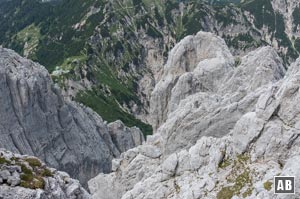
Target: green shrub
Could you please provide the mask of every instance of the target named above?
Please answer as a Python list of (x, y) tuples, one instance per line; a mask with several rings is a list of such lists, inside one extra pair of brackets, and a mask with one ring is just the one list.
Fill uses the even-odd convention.
[(53, 175), (51, 171), (49, 169), (45, 168), (45, 170), (44, 168), (40, 174), (41, 176), (46, 177), (53, 177)]
[(266, 190), (270, 191), (272, 188), (272, 184), (274, 183), (267, 181), (263, 184), (263, 185)]
[(9, 164), (11, 162), (7, 160), (4, 158), (4, 157), (0, 157), (0, 164)]
[(41, 177), (37, 177), (33, 178), (32, 176), (32, 178), (26, 177), (24, 178), (23, 176), (23, 179), (21, 179), (20, 187), (21, 186), (25, 188), (34, 189), (44, 189), (45, 185), (45, 182), (43, 178)]
[(27, 166), (23, 164), (20, 164), (22, 172), (26, 174), (28, 174), (32, 175), (33, 173), (31, 169), (27, 168)]
[(36, 158), (26, 158), (25, 161), (27, 161), (31, 167), (41, 167), (42, 165), (40, 161), (41, 160), (39, 160)]

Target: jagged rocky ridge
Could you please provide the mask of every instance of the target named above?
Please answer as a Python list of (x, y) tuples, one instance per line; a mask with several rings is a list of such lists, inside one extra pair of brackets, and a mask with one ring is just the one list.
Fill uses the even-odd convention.
[[(164, 0), (158, 1), (112, 0), (81, 0), (71, 1), (63, 0), (58, 4), (41, 3), (37, 0), (13, 0), (0, 5), (0, 20), (2, 25), (0, 29), (0, 43), (7, 47), (15, 49), (20, 53), (45, 65), (52, 74), (55, 82), (59, 83), (65, 94), (90, 107), (102, 116), (105, 120), (112, 121), (120, 119), (128, 126), (139, 126), (145, 134), (151, 133), (151, 127), (136, 119), (136, 117), (149, 124), (150, 100), (151, 93), (156, 83), (160, 81), (161, 69), (167, 58), (169, 50), (185, 36), (195, 34), (200, 30), (212, 32), (224, 38), (232, 54), (242, 56), (246, 53), (260, 46), (269, 45), (273, 46), (286, 63), (292, 62), (298, 55), (300, 50), (299, 27), (299, 1), (295, 0), (284, 1), (280, 0), (246, 0), (236, 4), (229, 4), (228, 2), (239, 2), (228, 0), (190, 1)], [(227, 2), (221, 6), (215, 2)]]
[(38, 157), (50, 166), (67, 172), (74, 178), (79, 179), (81, 183), (85, 184), (90, 178), (101, 172), (110, 172), (112, 158), (117, 157), (123, 152), (142, 143), (144, 138), (140, 130), (136, 127), (128, 128), (120, 121), (108, 124), (98, 115), (89, 108), (68, 100), (65, 101), (58, 87), (52, 83), (49, 73), (43, 66), (21, 57), (13, 51), (8, 49), (0, 48), (0, 114), (1, 118), (0, 125), (0, 148), (4, 148), (17, 153), (31, 155)]
[(46, 199), (52, 198), (77, 199), (87, 199), (91, 198), (87, 191), (80, 185), (79, 181), (71, 178), (67, 173), (63, 172), (57, 170), (52, 168), (48, 168), (45, 164), (35, 157), (23, 155), (15, 154), (8, 151), (4, 149), (0, 149), (0, 198), (7, 199), (19, 199), (23, 198)]
[[(185, 36), (195, 34), (200, 30), (217, 34), (225, 40), (232, 54), (236, 56), (241, 56), (260, 46), (271, 45), (284, 58), (284, 62), (288, 63), (294, 60), (298, 55), (299, 34), (298, 25), (299, 1), (292, 1), (286, 2), (278, 0), (272, 0), (262, 1), (245, 1), (238, 5), (211, 6), (205, 1), (196, 2), (192, 1), (171, 1), (147, 3), (143, 1), (139, 3), (128, 1), (114, 1), (105, 8), (107, 20), (96, 27), (93, 35), (88, 43), (93, 52), (91, 57), (92, 63), (101, 63), (100, 70), (102, 65), (110, 65), (117, 74), (119, 81), (126, 82), (127, 85), (131, 85), (131, 79), (135, 85), (133, 94), (137, 96), (128, 101), (120, 103), (125, 109), (143, 121), (151, 123), (151, 108), (148, 104), (152, 103), (151, 94), (155, 86), (160, 80), (162, 73), (161, 69), (165, 63), (170, 49)], [(82, 96), (77, 100), (87, 103), (86, 98), (93, 98), (91, 92), (86, 93), (82, 92)], [(130, 5), (136, 9), (130, 11), (122, 10)], [(93, 79), (97, 83), (92, 85), (97, 87), (103, 82)], [(88, 69), (95, 68), (91, 64), (87, 64)], [(110, 27), (118, 27), (117, 31), (113, 31)], [(121, 10), (120, 13), (115, 14), (115, 10)], [(117, 98), (118, 102), (123, 99)], [(100, 90), (104, 86), (99, 86)], [(101, 59), (106, 60), (102, 63)], [(108, 89), (112, 88), (109, 84)], [(131, 52), (129, 57), (128, 52)]]
[(280, 175), (288, 175), (295, 176), (299, 175), (300, 154), (299, 141), (299, 101), (300, 63), (299, 59), (289, 67), (288, 72), (284, 69), (282, 60), (272, 47), (263, 47), (253, 51), (241, 58), (240, 63), (235, 64), (234, 59), (222, 39), (210, 33), (200, 32), (196, 35), (186, 37), (174, 47), (169, 56), (168, 61), (164, 68), (164, 74), (152, 93), (152, 98), (157, 99), (152, 107), (154, 111), (153, 120), (157, 129), (155, 134), (148, 137), (146, 143), (122, 154), (120, 158), (113, 160), (113, 172), (109, 174), (100, 174), (89, 182), (89, 186), (94, 198), (109, 199), (145, 198), (149, 199), (168, 198), (188, 199), (199, 198), (216, 198), (220, 199), (241, 198), (296, 198), (300, 197), (299, 186), (299, 179), (296, 179), (296, 195), (273, 195), (273, 176)]

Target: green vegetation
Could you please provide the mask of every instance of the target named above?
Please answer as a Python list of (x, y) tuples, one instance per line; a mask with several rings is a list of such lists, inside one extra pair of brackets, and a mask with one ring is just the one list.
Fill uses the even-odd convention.
[(33, 57), (35, 53), (35, 51), (39, 43), (40, 35), (40, 28), (35, 26), (34, 24), (31, 24), (19, 32), (17, 34), (15, 37), (16, 41), (18, 44), (23, 46), (22, 54), (34, 59), (36, 57)]
[(270, 191), (272, 188), (273, 183), (269, 181), (266, 181), (263, 185), (266, 190)]
[[(30, 157), (22, 159), (14, 157), (13, 157), (9, 160), (5, 159), (4, 157), (0, 157), (0, 166), (1, 164), (12, 165), (19, 165), (21, 168), (22, 173), (20, 177), (21, 179), (20, 186), (27, 188), (34, 189), (44, 189), (45, 183), (43, 177), (52, 177), (53, 175), (51, 171), (47, 168), (41, 165), (43, 164), (36, 158), (32, 158)], [(29, 168), (25, 162), (27, 162), (30, 167)]]
[(25, 161), (27, 161), (31, 167), (41, 167), (42, 165), (40, 161), (41, 160), (39, 160), (36, 158), (26, 158)]
[[(245, 155), (238, 155), (236, 159), (236, 160), (233, 161), (233, 165), (232, 167), (231, 174), (227, 176), (227, 179), (229, 186), (223, 187), (221, 189), (218, 193), (217, 195), (217, 199), (230, 199), (235, 195), (242, 195), (244, 198), (251, 195), (253, 190), (252, 183), (251, 170), (247, 167), (247, 163), (249, 163), (249, 156)], [(232, 164), (228, 163), (227, 163), (226, 163), (226, 167)], [(228, 160), (225, 161), (228, 162), (230, 161)], [(241, 191), (244, 190), (243, 192)]]
[(238, 67), (241, 63), (241, 58), (240, 57), (236, 57), (235, 60), (235, 67)]
[(36, 189), (44, 189), (45, 185), (45, 182), (43, 178), (38, 176), (39, 177), (35, 177), (32, 175), (27, 175), (23, 174), (22, 176), (21, 174), (21, 181), (20, 186), (21, 186), (25, 188)]
[(224, 9), (224, 6), (219, 6), (215, 8), (216, 10), (216, 14), (215, 16), (218, 22), (222, 24), (223, 28), (224, 27), (231, 25), (236, 25), (237, 23), (236, 19), (234, 18), (236, 17), (234, 12), (236, 11), (232, 8), (234, 7), (225, 7)]
[(231, 161), (228, 159), (223, 160), (222, 162), (220, 162), (218, 166), (219, 166), (219, 168), (223, 169), (227, 167), (231, 164)]
[(9, 164), (11, 162), (7, 160), (3, 157), (0, 157), (0, 165), (3, 164)]
[(209, 0), (210, 3), (216, 5), (226, 5), (230, 3), (232, 3), (237, 4), (241, 2), (241, 0)]
[[(248, 11), (253, 15), (254, 15), (254, 22), (257, 28), (261, 29), (264, 26), (268, 28), (268, 31), (272, 38), (275, 37), (279, 44), (279, 46), (284, 47), (288, 49), (288, 51), (286, 55), (281, 55), (285, 63), (289, 63), (291, 58), (292, 59), (296, 59), (299, 55), (299, 54), (293, 47), (293, 45), (290, 39), (285, 32), (285, 24), (284, 19), (281, 13), (277, 12), (274, 11), (270, 0), (253, 0), (251, 1), (246, 1), (243, 3), (241, 3), (241, 8)], [(296, 18), (298, 13), (296, 7), (295, 13), (293, 13), (293, 14)]]
[(294, 46), (297, 51), (300, 52), (300, 38), (297, 38), (294, 42)]
[(20, 186), (27, 188), (34, 189), (44, 189), (45, 183), (43, 177), (52, 177), (53, 175), (51, 171), (45, 167), (42, 167), (42, 165), (40, 161), (38, 159), (34, 158), (27, 158), (23, 160), (27, 162), (28, 162), (31, 167), (32, 168), (28, 168), (25, 164), (21, 162), (17, 162), (16, 164), (20, 165), (22, 170), (21, 181)]
[(249, 11), (250, 13), (254, 15), (254, 22), (257, 28), (261, 29), (263, 26), (264, 25), (268, 26), (270, 28), (270, 32), (275, 30), (275, 14), (270, 0), (253, 0), (251, 1), (245, 1), (245, 2), (241, 4), (242, 9)]
[(300, 25), (300, 8), (298, 7), (296, 7), (293, 12), (292, 14), (293, 18), (293, 22), (294, 26), (293, 30), (296, 31), (297, 31), (297, 26)]
[(119, 119), (125, 123), (123, 124), (125, 124), (130, 127), (135, 126), (139, 127), (141, 129), (145, 136), (151, 134), (152, 134), (152, 128), (150, 125), (146, 124), (135, 118), (130, 114), (120, 108), (120, 106), (117, 102), (113, 97), (106, 96), (102, 93), (97, 90), (93, 90), (84, 92), (82, 92), (77, 95), (77, 99), (76, 100), (90, 107), (102, 116), (106, 121), (111, 122), (115, 121), (115, 120)]
[[(15, 0), (0, 4), (0, 13), (6, 13), (0, 20), (0, 44), (6, 47), (11, 48), (46, 66), (53, 79), (62, 89), (66, 89), (65, 83), (67, 79), (78, 81), (84, 78), (88, 79), (92, 84), (92, 88), (88, 91), (83, 91), (77, 95), (75, 99), (90, 107), (102, 116), (104, 120), (111, 121), (119, 119), (129, 126), (138, 126), (146, 134), (152, 134), (151, 126), (140, 121), (133, 117), (125, 107), (130, 107), (135, 103), (141, 111), (144, 107), (137, 95), (138, 81), (144, 74), (149, 72), (145, 65), (145, 46), (141, 42), (143, 34), (148, 38), (154, 39), (161, 47), (163, 56), (167, 57), (170, 50), (175, 44), (185, 36), (195, 34), (200, 30), (209, 31), (208, 19), (214, 18), (219, 26), (226, 28), (241, 22), (236, 16), (240, 14), (244, 21), (242, 25), (252, 25), (243, 13), (248, 10), (254, 17), (254, 23), (256, 27), (250, 28), (248, 32), (235, 35), (231, 35), (212, 30), (224, 38), (229, 47), (240, 50), (246, 50), (265, 45), (264, 41), (260, 40), (262, 36), (257, 29), (267, 27), (271, 37), (277, 39), (280, 47), (286, 47), (288, 51), (287, 55), (282, 55), (285, 61), (297, 57), (300, 50), (300, 43), (297, 39), (292, 43), (285, 33), (283, 16), (275, 12), (269, 0), (253, 0), (249, 1), (231, 0), (211, 0), (214, 10), (204, 1), (184, 1), (185, 6), (181, 7), (180, 1), (174, 0), (163, 1), (157, 0), (122, 0), (118, 1), (98, 0), (79, 0), (75, 1), (65, 0), (55, 3), (42, 3), (38, 0)], [(298, 9), (293, 13), (295, 24), (298, 24), (299, 13)], [(239, 58), (235, 60), (236, 67), (240, 64)], [(165, 32), (170, 39), (167, 43)]]
[[(247, 186), (251, 185), (252, 181), (251, 177), (250, 176), (250, 171), (246, 169), (244, 172), (237, 176), (235, 180), (234, 185), (226, 187), (224, 187), (218, 192), (217, 197), (219, 199), (230, 199), (235, 195), (239, 195), (241, 194), (241, 190), (246, 186)], [(251, 189), (247, 189), (247, 191), (242, 194), (244, 198), (245, 195), (245, 197), (252, 194), (252, 189), (250, 188)]]
[(86, 64), (87, 60), (87, 56), (83, 53), (81, 55), (77, 56), (70, 57), (65, 60), (64, 61), (61, 65), (56, 67), (55, 69), (51, 74), (51, 76), (54, 82), (58, 84), (60, 87), (64, 89), (65, 87), (65, 80), (70, 79), (76, 80), (80, 80), (80, 77), (75, 75), (76, 71), (75, 73), (76, 70), (80, 70), (80, 68)]
[(28, 168), (25, 164), (18, 162), (16, 164), (21, 166), (21, 168), (22, 172), (28, 175), (33, 175), (32, 170)]
[(218, 167), (222, 169), (223, 169), (229, 166), (232, 162), (229, 158), (226, 158), (226, 152), (225, 151), (221, 151), (222, 155), (222, 157), (223, 157), (221, 162), (219, 162)]
[(49, 169), (45, 168), (40, 171), (40, 175), (43, 177), (53, 177), (53, 175), (51, 171)]
[(243, 198), (245, 198), (249, 196), (251, 196), (252, 193), (254, 188), (249, 188), (242, 194)]

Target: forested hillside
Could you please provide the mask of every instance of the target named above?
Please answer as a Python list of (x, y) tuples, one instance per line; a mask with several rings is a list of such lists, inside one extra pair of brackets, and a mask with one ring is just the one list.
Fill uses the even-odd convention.
[[(46, 66), (55, 82), (64, 90), (64, 95), (83, 103), (98, 112), (105, 120), (112, 121), (120, 119), (130, 126), (136, 125), (142, 129), (146, 135), (152, 132), (148, 117), (150, 100), (150, 96), (155, 84), (159, 79), (170, 49), (185, 36), (197, 33), (200, 30), (213, 32), (224, 38), (230, 49), (236, 57), (236, 64), (239, 65), (239, 57), (247, 52), (260, 46), (271, 45), (277, 49), (285, 63), (289, 63), (298, 56), (300, 49), (300, 41), (296, 33), (299, 22), (300, 11), (298, 7), (291, 8), (286, 5), (287, 9), (293, 9), (292, 15), (288, 16), (273, 6), (271, 0), (227, 1), (181, 1), (173, 0), (153, 1), (145, 0), (141, 1), (133, 0), (66, 0), (46, 2), (35, 0), (13, 0), (0, 3), (0, 43), (4, 46), (15, 50), (25, 56)], [(292, 26), (292, 30), (287, 29)]]

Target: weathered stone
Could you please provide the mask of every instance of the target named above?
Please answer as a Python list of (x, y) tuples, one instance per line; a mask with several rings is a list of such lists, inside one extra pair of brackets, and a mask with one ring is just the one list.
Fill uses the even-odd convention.
[(169, 156), (162, 164), (162, 171), (167, 174), (171, 176), (173, 176), (175, 174), (178, 163), (178, 161), (177, 154), (173, 154)]
[(19, 185), (21, 181), (20, 176), (20, 174), (18, 172), (14, 171), (11, 176), (9, 176), (7, 180), (7, 184), (9, 184), (11, 186), (15, 186)]
[(154, 146), (150, 145), (145, 145), (141, 148), (140, 149), (141, 154), (143, 154), (145, 156), (152, 158), (156, 158), (160, 157), (161, 153), (160, 149)]
[[(143, 139), (142, 133), (136, 128), (127, 128), (122, 124), (120, 129), (109, 128), (102, 118), (90, 109), (69, 100), (64, 100), (59, 88), (53, 83), (46, 69), (42, 66), (38, 64), (21, 57), (11, 50), (5, 49), (0, 47), (0, 101), (1, 105), (0, 110), (0, 147), (15, 152), (23, 154), (34, 155), (42, 159), (48, 165), (68, 172), (73, 177), (79, 179), (85, 186), (88, 179), (100, 172), (107, 172), (111, 171), (111, 161), (114, 157), (118, 157), (120, 153), (142, 143)], [(112, 138), (112, 134), (116, 136)]]
[[(22, 156), (8, 151), (0, 148), (1, 157), (5, 156), (4, 157), (11, 162), (11, 164), (5, 166), (5, 169), (0, 167), (0, 174), (5, 176), (5, 181), (0, 182), (0, 198), (11, 199), (46, 199), (50, 198), (69, 199), (90, 199), (91, 197), (88, 193), (80, 184), (78, 180), (75, 180), (69, 177), (67, 173), (58, 171), (47, 167), (42, 163), (40, 164), (36, 164), (33, 170), (29, 174), (28, 171), (23, 171), (22, 170), (20, 174), (16, 169), (11, 175), (9, 171), (18, 168), (18, 165), (25, 165), (28, 160), (29, 156)], [(32, 183), (31, 180), (35, 182), (37, 187), (26, 187)], [(20, 177), (22, 175), (27, 176), (21, 180)], [(34, 158), (35, 160), (40, 161), (37, 158), (30, 156), (30, 158)], [(37, 184), (36, 180), (40, 180)], [(13, 161), (16, 163), (12, 163)]]
[(8, 179), (11, 175), (9, 171), (7, 170), (1, 170), (0, 173), (0, 177), (4, 180), (8, 180)]
[(113, 142), (116, 146), (119, 152), (122, 153), (136, 146), (140, 145), (144, 142), (144, 138), (142, 133), (139, 129), (135, 127), (129, 128), (125, 126), (122, 122), (122, 121), (119, 120), (112, 123), (108, 124), (108, 130), (111, 136)]
[[(88, 183), (94, 199), (101, 197), (107, 187), (112, 194), (118, 191), (118, 195), (107, 195), (107, 199), (120, 198), (124, 199), (135, 198), (186, 198), (190, 199), (203, 198), (224, 198), (228, 194), (235, 198), (300, 198), (300, 191), (293, 195), (275, 196), (273, 190), (273, 176), (280, 175), (299, 175), (298, 167), (300, 158), (300, 110), (298, 105), (300, 97), (299, 87), (300, 79), (300, 59), (290, 66), (288, 71), (284, 78), (285, 70), (279, 57), (271, 47), (264, 47), (256, 50), (241, 58), (241, 64), (236, 68), (232, 67), (228, 73), (222, 73), (223, 77), (217, 76), (216, 80), (217, 84), (209, 81), (202, 84), (210, 86), (208, 90), (203, 90), (199, 83), (195, 85), (196, 70), (191, 70), (191, 74), (185, 72), (185, 68), (197, 66), (187, 64), (199, 59), (189, 47), (196, 43), (182, 45), (181, 41), (173, 50), (174, 57), (170, 54), (170, 60), (183, 60), (170, 65), (166, 68), (178, 76), (176, 82), (170, 74), (163, 77), (162, 87), (154, 91), (164, 95), (155, 97), (163, 100), (154, 102), (158, 104), (158, 108), (155, 108), (157, 131), (145, 144), (130, 150), (135, 151), (134, 155), (122, 154), (117, 170), (109, 175), (101, 174)], [(159, 158), (155, 158), (151, 155), (146, 155), (145, 151), (154, 151), (149, 148), (154, 148), (161, 151)], [(177, 101), (166, 96), (174, 92), (179, 94), (182, 92)], [(205, 61), (207, 68), (213, 67), (216, 62)], [(186, 49), (186, 53), (176, 55), (177, 49)], [(166, 112), (160, 112), (159, 107), (168, 107)], [(229, 60), (225, 61), (220, 58), (219, 63), (231, 63)], [(224, 48), (217, 44), (210, 44), (217, 48)], [(296, 181), (296, 191), (300, 186), (300, 182)], [(101, 186), (100, 182), (106, 182), (105, 189)], [(193, 41), (190, 36), (185, 41)], [(123, 157), (131, 157), (129, 162)], [(215, 37), (207, 33), (207, 37)], [(168, 106), (174, 102), (175, 106)], [(219, 39), (209, 39), (213, 41)]]

